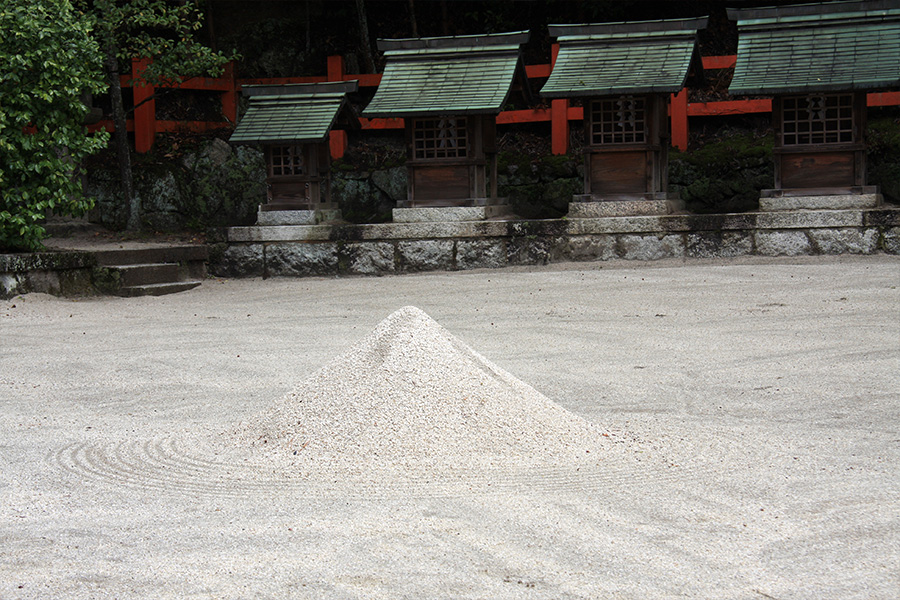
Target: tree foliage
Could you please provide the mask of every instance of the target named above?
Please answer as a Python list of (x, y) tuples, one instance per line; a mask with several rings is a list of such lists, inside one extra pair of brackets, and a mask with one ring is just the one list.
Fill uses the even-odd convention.
[(146, 58), (152, 61), (145, 71), (137, 75), (136, 79), (151, 85), (179, 83), (186, 78), (202, 75), (220, 75), (225, 63), (232, 58), (212, 50), (197, 41), (194, 36), (203, 24), (202, 16), (195, 1), (190, 0), (179, 2), (160, 0), (77, 0), (79, 4), (92, 13), (97, 22), (95, 33), (103, 49), (112, 48), (120, 61), (129, 61), (133, 58)]
[(141, 73), (132, 73), (133, 80), (151, 85), (181, 82), (184, 78), (206, 74), (217, 75), (221, 73), (224, 64), (233, 57), (216, 52), (196, 41), (193, 34), (202, 26), (202, 16), (194, 0), (76, 0), (86, 11), (92, 14), (97, 25), (95, 32), (103, 54), (105, 71), (110, 90), (114, 127), (114, 138), (121, 183), (122, 201), (128, 208), (127, 228), (134, 231), (140, 228), (140, 200), (134, 193), (134, 186), (126, 127), (126, 118), (120, 83), (120, 62), (136, 58), (149, 59), (149, 64)]
[(92, 207), (91, 200), (84, 198), (76, 167), (84, 157), (96, 152), (106, 144), (108, 136), (104, 131), (90, 136), (83, 123), (88, 110), (81, 98), (84, 92), (98, 93), (104, 90), (100, 49), (92, 34), (92, 19), (74, 10), (69, 0), (5, 0), (0, 7), (0, 102), (0, 248), (38, 250), (46, 233), (42, 224), (48, 212), (80, 216)]

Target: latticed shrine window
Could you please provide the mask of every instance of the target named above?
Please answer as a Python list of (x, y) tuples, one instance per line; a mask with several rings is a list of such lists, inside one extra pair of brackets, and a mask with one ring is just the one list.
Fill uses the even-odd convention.
[(419, 159), (452, 158), (462, 158), (467, 156), (468, 144), (465, 118), (439, 118), (435, 119), (414, 119), (413, 126), (414, 158)]
[(647, 137), (647, 123), (646, 102), (645, 98), (629, 96), (622, 96), (618, 98), (597, 100), (591, 102), (591, 145), (615, 144), (644, 143)]
[(784, 98), (782, 102), (783, 119), (782, 126), (783, 145), (822, 144), (853, 142), (853, 94), (832, 94), (830, 95), (813, 95)]
[(271, 175), (276, 176), (280, 176), (299, 175), (303, 174), (303, 161), (302, 148), (299, 146), (271, 146), (269, 150)]

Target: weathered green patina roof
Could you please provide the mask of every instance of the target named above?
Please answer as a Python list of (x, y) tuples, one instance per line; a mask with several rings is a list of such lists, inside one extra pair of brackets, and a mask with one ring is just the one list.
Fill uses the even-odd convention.
[(230, 138), (230, 143), (247, 144), (292, 144), (324, 141), (342, 112), (350, 112), (346, 97), (347, 93), (357, 91), (358, 81), (312, 84), (243, 86), (242, 95), (249, 97), (249, 106)]
[(888, 88), (900, 86), (900, 5), (894, 0), (800, 5), (761, 9), (729, 10), (729, 18), (738, 21), (739, 43), (735, 73), (728, 91), (733, 94), (775, 94)]
[[(558, 38), (560, 49), (552, 72), (540, 94), (549, 98), (651, 93), (670, 93), (679, 91), (685, 84), (696, 49), (696, 31), (706, 27), (706, 18), (580, 25), (549, 25), (550, 35)], [(695, 68), (702, 68), (698, 59)]]
[(529, 32), (514, 32), (504, 34), (394, 40), (378, 40), (379, 49), (384, 52), (387, 61), (380, 85), (373, 99), (363, 112), (365, 117), (404, 117), (438, 115), (498, 114), (508, 98), (518, 70), (525, 80), (520, 58), (520, 46), (529, 40)]

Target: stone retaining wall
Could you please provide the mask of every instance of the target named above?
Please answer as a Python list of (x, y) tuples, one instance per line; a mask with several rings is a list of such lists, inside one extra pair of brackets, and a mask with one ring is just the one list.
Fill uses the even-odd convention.
[(20, 294), (35, 292), (46, 293), (61, 296), (72, 296), (89, 295), (97, 293), (93, 285), (93, 274), (97, 264), (97, 258), (86, 252), (42, 252), (22, 254), (0, 254), (0, 299), (8, 299)]
[(541, 265), (561, 261), (654, 260), (665, 258), (722, 258), (751, 255), (781, 256), (891, 253), (900, 255), (900, 208), (890, 207), (877, 209), (806, 211), (709, 215), (681, 215), (523, 221), (487, 221), (345, 225), (239, 227), (222, 230), (222, 240), (211, 249), (209, 270), (218, 277), (362, 275), (501, 267), (513, 265)]

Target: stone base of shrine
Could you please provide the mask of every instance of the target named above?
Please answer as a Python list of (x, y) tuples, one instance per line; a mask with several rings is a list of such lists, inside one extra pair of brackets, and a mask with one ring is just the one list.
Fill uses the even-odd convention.
[(680, 198), (661, 195), (645, 199), (621, 200), (603, 200), (591, 195), (576, 195), (569, 205), (568, 218), (593, 218), (639, 216), (656, 216), (667, 215), (679, 212), (684, 209), (684, 203)]
[(301, 225), (314, 225), (322, 223), (340, 221), (342, 212), (338, 209), (300, 210), (263, 210), (260, 208), (257, 219), (257, 225), (262, 226)]
[(829, 193), (825, 190), (818, 190), (807, 193), (801, 190), (763, 190), (760, 199), (760, 211), (825, 210), (872, 209), (883, 205), (883, 199), (876, 186), (865, 186), (835, 193)]
[(434, 207), (408, 208), (395, 208), (392, 213), (393, 223), (425, 223), (444, 222), (481, 221), (495, 219), (513, 214), (510, 206), (505, 204), (484, 206)]
[(877, 209), (810, 210), (699, 215), (689, 214), (533, 220), (444, 221), (440, 222), (235, 227), (210, 231), (209, 272), (219, 277), (242, 277), (369, 275), (412, 272), (538, 265), (564, 261), (649, 260), (666, 259), (723, 259), (747, 256), (792, 256), (887, 253), (900, 256), (900, 207), (886, 205)]

